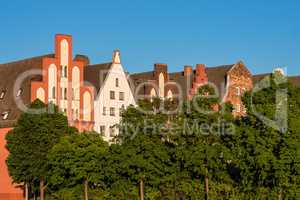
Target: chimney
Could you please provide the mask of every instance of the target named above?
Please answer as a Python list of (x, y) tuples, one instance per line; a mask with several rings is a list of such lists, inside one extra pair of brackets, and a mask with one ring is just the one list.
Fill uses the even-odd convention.
[(185, 67), (184, 65), (184, 76), (191, 76), (193, 74), (193, 70), (192, 66), (190, 66), (186, 65)]
[(167, 64), (157, 63), (155, 64), (154, 65), (154, 71), (157, 72), (166, 72), (167, 74), (168, 68)]
[(121, 63), (120, 58), (120, 51), (118, 50), (114, 50), (113, 55), (113, 59), (112, 60), (113, 64), (120, 64)]
[(196, 67), (196, 75), (200, 75), (205, 73), (205, 65), (203, 64), (197, 64)]

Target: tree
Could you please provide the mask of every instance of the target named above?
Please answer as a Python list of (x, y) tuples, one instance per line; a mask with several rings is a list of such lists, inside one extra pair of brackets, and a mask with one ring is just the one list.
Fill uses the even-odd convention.
[[(253, 93), (247, 93), (243, 99), (248, 111), (248, 115), (237, 121), (237, 134), (233, 137), (232, 146), (232, 150), (236, 156), (235, 164), (239, 171), (241, 179), (240, 184), (240, 192), (250, 198), (269, 199), (299, 199), (300, 169), (300, 150), (299, 146), (300, 138), (300, 89), (288, 82), (283, 80), (287, 78), (278, 74), (274, 74), (269, 77), (265, 78), (262, 83), (264, 85), (269, 84), (268, 87)], [(275, 128), (266, 121), (263, 122), (261, 115), (282, 124), (279, 128)], [(287, 129), (280, 129), (284, 126), (284, 121), (278, 121), (278, 119), (284, 120), (286, 117), (287, 123)], [(283, 91), (287, 96), (281, 99)]]
[(18, 183), (33, 184), (37, 181), (39, 181), (40, 187), (40, 198), (43, 200), (44, 196), (45, 182), (46, 184), (49, 174), (49, 162), (47, 155), (49, 151), (59, 140), (62, 136), (68, 133), (69, 129), (67, 119), (64, 115), (59, 112), (57, 107), (52, 104), (46, 105), (38, 99), (30, 105), (28, 112), (24, 112), (19, 119), (15, 128), (8, 133), (6, 138), (7, 142), (7, 148), (10, 153), (7, 159), (7, 163), (10, 175), (11, 175), (14, 181)]
[(104, 182), (103, 184), (104, 178), (103, 169), (106, 164), (104, 161), (105, 155), (109, 145), (105, 142), (103, 140), (98, 133), (90, 132), (85, 132), (83, 133), (77, 133), (66, 136), (61, 139), (59, 143), (54, 146), (48, 155), (51, 165), (51, 173), (50, 182), (54, 190), (57, 190), (68, 187), (74, 187), (79, 182), (83, 183), (84, 193), (84, 199), (88, 200), (88, 191), (89, 185), (93, 187), (104, 187)]

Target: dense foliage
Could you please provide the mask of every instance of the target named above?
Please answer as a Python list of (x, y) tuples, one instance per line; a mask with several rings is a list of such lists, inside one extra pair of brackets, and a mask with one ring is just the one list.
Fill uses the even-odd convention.
[[(209, 198), (214, 199), (300, 199), (300, 89), (287, 82), (283, 76), (275, 74), (262, 81), (262, 87), (246, 93), (242, 99), (247, 110), (247, 116), (235, 118), (231, 115), (232, 109), (231, 104), (221, 104), (212, 87), (206, 85), (200, 88), (197, 95), (189, 102), (184, 102), (176, 113), (172, 112), (177, 104), (176, 100), (166, 100), (154, 99), (150, 101), (140, 101), (138, 107), (131, 106), (122, 112), (122, 120), (119, 126), (120, 135), (109, 145), (105, 142), (96, 133), (79, 133), (72, 131), (66, 131), (67, 123), (61, 127), (57, 125), (61, 130), (59, 136), (54, 134), (55, 140), (47, 145), (47, 151), (35, 142), (33, 147), (27, 142), (21, 140), (25, 133), (36, 133), (29, 136), (31, 141), (39, 141), (36, 137), (40, 137), (38, 129), (33, 128), (22, 125), (24, 120), (31, 117), (24, 114), (18, 125), (8, 137), (8, 145), (11, 155), (8, 160), (9, 169), (15, 181), (20, 182), (29, 182), (34, 180), (38, 177), (43, 177), (48, 181), (48, 199), (87, 199), (87, 192), (90, 199), (103, 199), (132, 200), (144, 198), (148, 200), (173, 199), (189, 199), (193, 200)], [(37, 164), (35, 160), (27, 159), (25, 163), (20, 161), (29, 154), (19, 155), (20, 150), (27, 153), (28, 149), (39, 149), (47, 162), (41, 168), (33, 172), (31, 166)], [(40, 121), (44, 121), (46, 116), (39, 116)]]

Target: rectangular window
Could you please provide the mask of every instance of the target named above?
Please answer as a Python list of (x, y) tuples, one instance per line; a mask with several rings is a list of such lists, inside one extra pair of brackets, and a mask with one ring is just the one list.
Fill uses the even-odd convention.
[(56, 90), (55, 86), (53, 87), (52, 88), (52, 99), (55, 99), (56, 97)]
[(116, 87), (119, 87), (119, 80), (120, 79), (116, 78)]
[(67, 88), (64, 88), (64, 99), (67, 100)]
[(67, 66), (65, 66), (64, 69), (64, 77), (67, 77), (68, 72), (67, 71)]
[(115, 99), (115, 92), (114, 91), (110, 91), (110, 99)]
[(115, 116), (115, 108), (114, 107), (110, 107), (110, 116)]
[(114, 137), (115, 135), (115, 128), (114, 127), (110, 127), (109, 129), (110, 137)]
[(105, 127), (106, 126), (102, 125), (100, 127), (100, 134), (103, 136), (105, 136)]
[(103, 114), (105, 117), (106, 113), (106, 107), (103, 107)]
[(119, 92), (119, 100), (122, 100), (123, 102), (124, 98), (124, 92)]
[(240, 87), (236, 87), (236, 95), (239, 96), (241, 95), (241, 91)]
[(240, 104), (236, 104), (235, 107), (234, 111), (237, 112), (241, 112), (241, 105)]

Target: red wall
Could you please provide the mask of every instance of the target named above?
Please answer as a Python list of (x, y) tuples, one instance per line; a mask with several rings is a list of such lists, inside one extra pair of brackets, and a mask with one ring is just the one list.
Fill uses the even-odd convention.
[(0, 129), (0, 200), (22, 200), (24, 199), (23, 195), (23, 191), (22, 189), (17, 187), (16, 185), (12, 184), (12, 180), (9, 175), (8, 172), (6, 163), (6, 159), (8, 155), (8, 151), (5, 147), (6, 142), (5, 140), (5, 136), (10, 129), (11, 128), (4, 128)]

